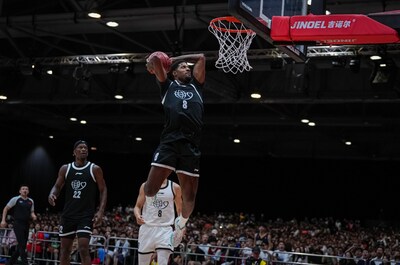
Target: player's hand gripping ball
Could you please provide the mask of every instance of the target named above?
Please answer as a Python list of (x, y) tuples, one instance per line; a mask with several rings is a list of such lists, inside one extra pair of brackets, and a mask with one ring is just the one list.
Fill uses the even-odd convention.
[(162, 65), (166, 72), (169, 72), (172, 62), (168, 55), (165, 53), (160, 51), (156, 51), (156, 52), (151, 53), (146, 60), (147, 64), (147, 68), (150, 73), (153, 74), (154, 74), (153, 66), (148, 64), (151, 58), (152, 58), (155, 56), (157, 56), (160, 60), (162, 64)]

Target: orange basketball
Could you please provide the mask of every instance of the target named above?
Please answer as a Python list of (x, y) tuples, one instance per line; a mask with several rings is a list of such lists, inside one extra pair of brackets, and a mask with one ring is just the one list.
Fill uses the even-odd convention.
[(148, 59), (146, 60), (150, 60), (152, 57), (156, 56), (160, 59), (164, 69), (168, 72), (170, 69), (171, 64), (171, 60), (167, 54), (163, 52), (159, 51), (156, 51), (149, 55)]

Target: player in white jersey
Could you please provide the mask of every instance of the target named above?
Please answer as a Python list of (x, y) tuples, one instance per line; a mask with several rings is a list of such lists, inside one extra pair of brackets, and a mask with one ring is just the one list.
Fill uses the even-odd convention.
[(152, 197), (145, 196), (144, 189), (144, 182), (140, 188), (134, 211), (137, 223), (140, 225), (138, 241), (139, 245), (138, 251), (139, 255), (139, 265), (149, 265), (153, 254), (156, 252), (157, 256), (158, 265), (168, 265), (169, 257), (173, 251), (173, 232), (172, 225), (174, 224), (175, 214), (175, 209), (178, 216), (181, 212), (182, 206), (182, 200), (181, 187), (176, 183), (167, 179), (165, 179), (156, 195)]

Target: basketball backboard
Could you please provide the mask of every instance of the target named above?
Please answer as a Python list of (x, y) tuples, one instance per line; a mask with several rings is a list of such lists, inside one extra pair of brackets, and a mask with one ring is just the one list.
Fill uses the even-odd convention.
[[(246, 26), (254, 31), (261, 37), (273, 45), (273, 41), (270, 36), (272, 16), (282, 16), (307, 15), (307, 0), (229, 0), (229, 10), (230, 14), (240, 20)], [(305, 46), (276, 46), (286, 53), (297, 62), (303, 62), (307, 59), (304, 53)]]

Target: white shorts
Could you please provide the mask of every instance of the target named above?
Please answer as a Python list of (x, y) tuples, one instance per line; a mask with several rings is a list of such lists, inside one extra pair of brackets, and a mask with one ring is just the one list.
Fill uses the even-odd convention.
[(155, 252), (158, 249), (163, 249), (173, 251), (173, 246), (172, 242), (173, 236), (173, 230), (171, 226), (161, 226), (163, 227), (155, 226), (141, 225), (139, 229), (138, 246), (138, 252), (141, 254), (146, 254)]

